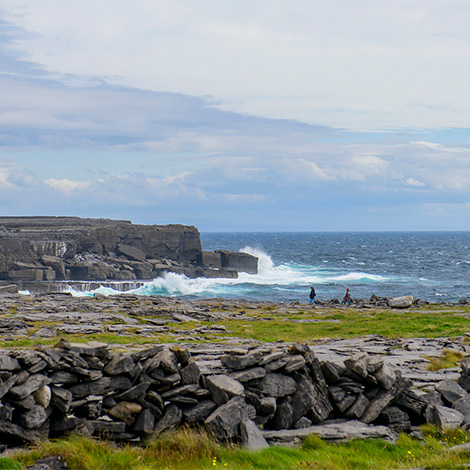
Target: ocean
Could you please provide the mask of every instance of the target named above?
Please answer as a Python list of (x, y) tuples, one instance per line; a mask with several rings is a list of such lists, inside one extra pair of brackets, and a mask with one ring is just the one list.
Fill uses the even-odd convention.
[[(319, 300), (341, 299), (347, 287), (351, 290), (352, 298), (367, 299), (373, 294), (386, 297), (409, 295), (432, 302), (456, 302), (470, 297), (470, 232), (338, 232), (290, 233), (201, 233), (201, 241), (204, 250), (226, 249), (232, 251), (243, 251), (259, 257), (259, 273), (255, 275), (240, 273), (238, 279), (189, 279), (184, 276), (170, 273), (163, 278), (156, 279), (133, 291), (140, 295), (161, 295), (176, 296), (189, 299), (218, 297), (235, 299), (268, 300), (277, 302), (308, 301), (310, 286), (314, 286)], [(100, 293), (116, 293), (106, 288), (99, 288)]]

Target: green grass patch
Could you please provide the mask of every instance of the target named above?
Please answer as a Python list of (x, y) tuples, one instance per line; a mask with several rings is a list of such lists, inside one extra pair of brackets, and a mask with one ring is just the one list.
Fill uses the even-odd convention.
[[(247, 310), (245, 314), (239, 315), (237, 310), (232, 311), (234, 317), (214, 322), (165, 323), (169, 331), (142, 336), (130, 324), (125, 335), (105, 332), (88, 335), (75, 335), (61, 334), (55, 338), (31, 338), (27, 336), (3, 342), (0, 347), (31, 347), (37, 344), (49, 345), (54, 344), (60, 336), (72, 342), (85, 342), (93, 340), (114, 344), (128, 344), (133, 343), (146, 344), (176, 342), (176, 338), (181, 335), (190, 337), (199, 326), (223, 325), (227, 328), (227, 332), (217, 331), (216, 335), (196, 334), (196, 342), (213, 342), (235, 337), (270, 342), (282, 340), (288, 342), (306, 342), (326, 338), (355, 338), (370, 335), (381, 335), (387, 338), (400, 338), (423, 337), (427, 338), (444, 337), (454, 338), (464, 335), (470, 331), (470, 309), (459, 307), (434, 307), (424, 310), (411, 309), (402, 311), (381, 309), (353, 309), (345, 308), (325, 309), (321, 308), (300, 310), (299, 307), (270, 306), (268, 310), (260, 308)], [(52, 326), (46, 322), (35, 323), (32, 333), (42, 326)], [(146, 324), (146, 316), (131, 316)], [(121, 323), (117, 317), (113, 323)], [(435, 366), (441, 368), (447, 366)]]
[[(431, 426), (423, 427), (425, 438), (422, 442), (402, 434), (395, 445), (379, 439), (367, 440), (357, 440), (341, 443), (328, 443), (315, 436), (306, 437), (301, 447), (295, 448), (272, 447), (256, 452), (246, 450), (233, 445), (222, 445), (214, 442), (205, 432), (185, 429), (156, 436), (144, 446), (117, 445), (106, 441), (96, 440), (77, 436), (40, 444), (33, 450), (21, 452), (12, 459), (6, 459), (10, 465), (30, 465), (40, 458), (47, 455), (60, 455), (68, 463), (70, 470), (184, 470), (218, 468), (230, 470), (253, 470), (257, 469), (284, 470), (312, 469), (319, 470), (387, 470), (404, 468), (456, 469), (469, 462), (469, 452), (448, 452), (449, 446), (470, 441), (470, 434), (464, 431), (445, 432)], [(4, 467), (0, 468), (17, 470), (22, 467)]]
[(444, 350), (441, 356), (437, 357), (426, 357), (430, 362), (427, 367), (428, 370), (433, 371), (450, 368), (456, 367), (459, 363), (465, 356), (462, 352), (458, 351), (448, 350)]
[[(256, 315), (260, 319), (252, 322), (248, 331), (245, 326), (246, 318), (226, 320), (219, 322), (227, 327), (227, 335), (266, 341), (276, 341), (281, 339), (287, 341), (307, 341), (322, 338), (353, 338), (368, 335), (380, 335), (391, 338), (429, 337), (454, 337), (463, 335), (470, 330), (470, 319), (461, 314), (461, 309), (457, 312), (448, 311), (444, 312), (438, 310), (422, 312), (411, 310), (400, 312), (394, 312), (387, 310), (374, 310), (360, 311), (351, 309), (318, 311), (304, 314), (287, 314), (277, 317), (270, 312), (269, 317), (270, 321), (263, 321), (263, 313), (257, 310)], [(315, 320), (312, 322), (299, 322), (295, 320)]]
[(0, 457), (0, 470), (21, 470), (24, 468), (22, 464), (21, 463), (10, 458), (6, 458)]

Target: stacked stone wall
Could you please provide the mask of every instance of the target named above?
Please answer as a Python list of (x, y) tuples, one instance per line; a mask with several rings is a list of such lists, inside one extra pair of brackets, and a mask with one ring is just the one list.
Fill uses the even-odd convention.
[[(361, 354), (351, 356), (341, 365), (326, 361), (320, 362), (307, 345), (263, 345), (251, 348), (227, 347), (225, 351), (207, 345), (191, 348), (178, 345), (159, 345), (126, 353), (112, 352), (109, 346), (101, 343), (71, 344), (63, 340), (54, 348), (39, 347), (33, 350), (3, 351), (0, 355), (0, 438), (6, 445), (16, 445), (76, 432), (92, 436), (104, 435), (117, 440), (138, 440), (149, 434), (160, 433), (183, 425), (204, 426), (219, 440), (241, 441), (250, 448), (258, 448), (283, 441), (291, 441), (310, 433), (317, 433), (325, 438), (378, 437), (395, 440), (397, 431), (412, 431), (416, 425), (432, 421), (444, 427), (466, 426), (470, 421), (468, 392), (454, 381), (446, 380), (426, 395), (413, 392), (411, 381), (403, 378), (398, 370), (391, 369), (380, 357)], [(467, 367), (460, 382), (470, 390)]]

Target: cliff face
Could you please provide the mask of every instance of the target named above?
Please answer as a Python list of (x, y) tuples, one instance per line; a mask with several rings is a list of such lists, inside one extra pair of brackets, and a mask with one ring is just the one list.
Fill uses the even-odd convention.
[(44, 280), (65, 279), (116, 279), (121, 280), (151, 277), (157, 265), (157, 273), (165, 267), (181, 268), (195, 264), (201, 252), (201, 246), (199, 232), (195, 227), (179, 225), (135, 225), (128, 221), (118, 221), (103, 219), (83, 219), (72, 217), (0, 217), (0, 276), (4, 279)]
[[(237, 271), (244, 271), (243, 266), (239, 262), (232, 267), (229, 262), (219, 266), (206, 266), (202, 261), (202, 252), (199, 232), (195, 226), (175, 225), (134, 225), (130, 221), (103, 219), (84, 219), (76, 217), (0, 217), (0, 279), (7, 280), (35, 281), (72, 280), (130, 280), (155, 278), (168, 271), (185, 274), (191, 277), (201, 276), (214, 277), (237, 277)], [(253, 272), (253, 261), (258, 259), (245, 254), (250, 263), (249, 272)]]

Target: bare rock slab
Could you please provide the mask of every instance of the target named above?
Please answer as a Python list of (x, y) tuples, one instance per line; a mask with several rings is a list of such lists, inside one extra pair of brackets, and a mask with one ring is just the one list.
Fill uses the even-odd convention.
[(369, 425), (356, 420), (346, 421), (337, 420), (339, 421), (327, 422), (309, 427), (300, 429), (296, 429), (275, 431), (262, 431), (262, 434), (269, 444), (274, 445), (288, 445), (296, 442), (310, 435), (316, 435), (323, 439), (333, 441), (345, 441), (355, 439), (361, 439), (380, 438), (395, 443), (398, 437), (398, 434), (386, 426), (379, 426)]

